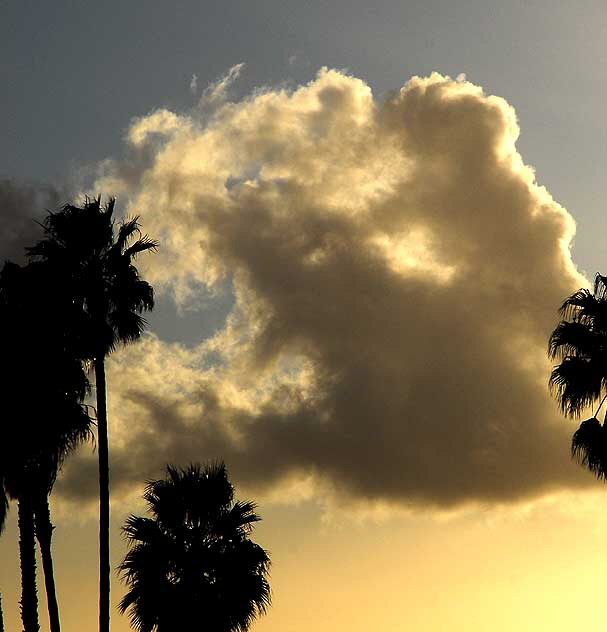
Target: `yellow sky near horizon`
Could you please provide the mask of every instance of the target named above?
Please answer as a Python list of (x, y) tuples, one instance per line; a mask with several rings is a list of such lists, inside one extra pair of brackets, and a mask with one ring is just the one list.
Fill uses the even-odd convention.
[[(259, 507), (264, 520), (255, 531), (253, 538), (270, 551), (273, 563), (271, 580), (274, 604), (268, 615), (253, 625), (255, 632), (360, 632), (372, 630), (431, 632), (508, 632), (519, 630), (562, 632), (580, 629), (590, 632), (604, 631), (603, 592), (607, 576), (607, 513), (600, 508), (607, 495), (597, 484), (597, 491), (561, 495), (526, 506), (467, 510), (451, 516), (428, 513), (393, 515), (377, 521), (333, 514), (327, 519), (314, 504)], [(93, 632), (96, 628), (96, 522), (65, 521), (65, 516), (57, 524), (54, 548), (63, 632)], [(7, 631), (19, 629), (17, 582), (10, 581), (18, 570), (15, 507), (6, 532), (0, 541), (0, 578)], [(122, 632), (129, 629), (128, 620), (112, 611), (112, 630)], [(43, 585), (39, 585), (42, 632), (47, 630)], [(113, 533), (114, 562), (118, 559), (122, 546), (115, 527)], [(113, 582), (113, 599), (118, 599), (123, 591), (120, 583)]]

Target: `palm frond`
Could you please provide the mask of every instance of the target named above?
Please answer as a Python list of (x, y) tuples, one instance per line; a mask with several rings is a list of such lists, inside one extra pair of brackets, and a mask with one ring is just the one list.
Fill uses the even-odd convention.
[(565, 299), (559, 310), (560, 313), (564, 319), (574, 319), (579, 312), (585, 313), (584, 312), (592, 313), (595, 308), (598, 301), (593, 294), (586, 289), (583, 288), (575, 292)]
[(595, 355), (600, 354), (606, 355), (607, 350), (605, 337), (586, 325), (578, 321), (561, 321), (554, 330), (550, 336), (548, 353), (550, 358), (564, 358), (568, 356), (579, 356), (591, 358)]
[(606, 277), (598, 273), (595, 276), (594, 287), (593, 292), (595, 297), (600, 300), (605, 300), (607, 297), (607, 277)]
[(129, 220), (122, 222), (119, 227), (117, 237), (113, 249), (116, 255), (118, 256), (125, 252), (129, 241), (133, 235), (141, 235), (140, 231), (139, 216), (135, 216)]
[(557, 366), (553, 368), (549, 381), (549, 387), (559, 402), (562, 410), (567, 416), (574, 417), (579, 416), (584, 409), (600, 398), (605, 379), (604, 370), (605, 368), (583, 358), (568, 356)]
[(594, 417), (582, 422), (572, 438), (572, 447), (571, 445), (572, 456), (576, 461), (591, 471), (599, 479), (607, 479), (607, 429)]
[(155, 251), (158, 249), (159, 245), (158, 241), (151, 239), (147, 234), (142, 237), (124, 251), (124, 256), (131, 258), (142, 252), (150, 250)]

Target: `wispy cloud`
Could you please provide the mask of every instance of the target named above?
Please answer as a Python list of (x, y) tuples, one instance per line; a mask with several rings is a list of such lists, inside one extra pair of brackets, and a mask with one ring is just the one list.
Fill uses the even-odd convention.
[(231, 67), (228, 73), (206, 87), (201, 97), (200, 102), (200, 106), (217, 106), (225, 100), (229, 89), (232, 85), (239, 77), (245, 65), (244, 63), (240, 63)]

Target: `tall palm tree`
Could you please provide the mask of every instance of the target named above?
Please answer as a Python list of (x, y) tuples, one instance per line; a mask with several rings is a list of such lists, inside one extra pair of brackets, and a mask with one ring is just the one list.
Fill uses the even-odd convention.
[(57, 279), (68, 288), (73, 308), (72, 335), (79, 347), (79, 356), (90, 362), (94, 368), (97, 411), (100, 505), (99, 552), (99, 632), (109, 632), (110, 612), (110, 555), (109, 544), (110, 504), (105, 359), (120, 343), (129, 343), (139, 338), (146, 325), (141, 313), (152, 309), (154, 304), (152, 287), (140, 277), (132, 261), (139, 253), (156, 249), (158, 244), (140, 231), (138, 217), (119, 223), (117, 231), (113, 215), (115, 200), (111, 198), (105, 206), (97, 199), (86, 199), (82, 206), (66, 205), (56, 212), (48, 214), (43, 224), (45, 237), (27, 252), (33, 260), (45, 262), (51, 266)]
[(550, 378), (550, 385), (565, 415), (573, 418), (579, 417), (584, 410), (601, 400), (593, 416), (582, 422), (572, 438), (572, 456), (600, 479), (607, 479), (607, 425), (598, 420), (599, 411), (607, 396), (607, 277), (597, 274), (592, 292), (581, 288), (566, 299), (560, 309), (563, 319), (552, 332), (549, 342), (549, 356), (561, 362), (553, 368)]
[(88, 389), (88, 382), (81, 363), (71, 350), (65, 324), (65, 314), (56, 307), (67, 303), (62, 300), (55, 300), (63, 290), (54, 286), (48, 268), (42, 264), (29, 263), (25, 268), (7, 262), (0, 273), (0, 326), (3, 361), (0, 367), (0, 383), (3, 389), (3, 403), (6, 409), (13, 411), (13, 417), (4, 419), (0, 452), (0, 476), (4, 502), (7, 495), (19, 501), (20, 548), (22, 575), (22, 616), (26, 630), (38, 629), (35, 577), (35, 536), (40, 544), (51, 632), (59, 632), (60, 626), (51, 552), (52, 527), (48, 498), (62, 463), (66, 456), (90, 435), (91, 420), (82, 401)]
[(260, 520), (253, 503), (234, 501), (234, 490), (228, 479), (225, 465), (221, 463), (207, 466), (191, 465), (184, 469), (167, 466), (167, 479), (149, 482), (144, 495), (152, 517), (129, 516), (123, 531), (131, 547), (118, 569), (129, 588), (120, 605), (121, 612), (129, 611), (132, 625), (141, 632), (170, 632), (174, 630), (208, 630), (212, 632), (245, 632), (256, 617), (266, 612), (270, 602), (270, 588), (267, 580), (270, 562), (267, 552), (249, 539), (253, 524)]

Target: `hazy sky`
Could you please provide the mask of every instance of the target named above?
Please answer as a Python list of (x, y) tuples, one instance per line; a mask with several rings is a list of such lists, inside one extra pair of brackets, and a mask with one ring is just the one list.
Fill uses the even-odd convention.
[[(563, 421), (547, 392), (546, 344), (560, 300), (605, 267), (598, 239), (605, 225), (600, 178), (605, 170), (603, 57), (606, 12), (598, 1), (564, 8), (548, 2), (266, 2), (207, 3), (7, 3), (0, 19), (3, 142), (0, 154), (0, 257), (13, 258), (36, 237), (32, 218), (77, 193), (115, 194), (124, 213), (140, 213), (144, 228), (161, 241), (159, 253), (140, 262), (158, 292), (158, 307), (143, 343), (113, 355), (109, 368), (115, 562), (124, 553), (118, 531), (126, 513), (138, 510), (141, 481), (159, 474), (165, 462), (225, 458), (241, 495), (259, 499), (263, 521), (257, 537), (273, 558), (274, 608), (255, 628), (264, 632), (349, 630), (471, 631), (603, 629), (599, 606), (607, 556), (602, 488), (568, 458), (572, 422)], [(56, 557), (64, 630), (96, 629), (95, 457), (87, 448), (72, 459), (56, 489)], [(0, 544), (0, 586), (9, 631), (18, 627), (18, 566), (14, 512)], [(127, 620), (114, 614), (114, 630), (128, 630)]]

